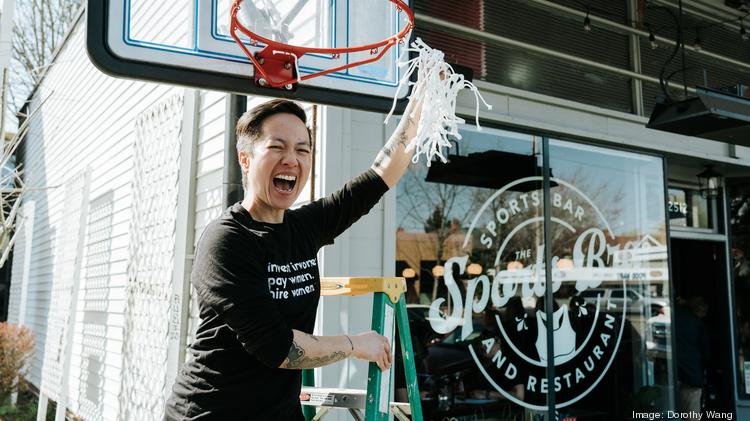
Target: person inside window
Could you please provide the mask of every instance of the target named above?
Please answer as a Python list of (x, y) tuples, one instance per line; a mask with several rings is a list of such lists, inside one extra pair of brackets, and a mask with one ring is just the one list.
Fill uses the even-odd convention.
[(705, 372), (710, 352), (708, 334), (703, 319), (707, 315), (708, 307), (703, 297), (692, 297), (687, 299), (678, 299), (674, 314), (677, 364), (680, 402), (680, 410), (690, 415), (688, 420), (698, 420), (701, 416), (701, 405), (703, 390), (706, 383), (706, 377)]

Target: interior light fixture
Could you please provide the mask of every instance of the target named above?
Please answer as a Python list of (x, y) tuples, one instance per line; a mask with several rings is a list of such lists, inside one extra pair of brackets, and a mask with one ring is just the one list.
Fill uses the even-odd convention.
[(440, 265), (437, 265), (432, 268), (432, 272), (433, 276), (437, 277), (445, 275), (444, 274), (444, 266)]
[(467, 270), (468, 274), (473, 275), (479, 275), (482, 273), (482, 269), (483, 269), (481, 265), (477, 263), (472, 263), (467, 266)]

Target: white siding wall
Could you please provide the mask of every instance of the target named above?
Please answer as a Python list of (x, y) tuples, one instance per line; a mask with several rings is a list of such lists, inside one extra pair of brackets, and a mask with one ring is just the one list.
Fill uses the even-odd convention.
[(21, 207), (19, 214), (19, 222), (16, 241), (13, 252), (13, 261), (11, 275), (12, 280), (9, 293), (9, 301), (8, 318), (9, 322), (25, 324), (26, 305), (28, 289), (22, 282), (24, 277), (28, 275), (30, 268), (28, 261), (33, 234), (35, 202), (32, 200), (26, 200)]
[[(194, 242), (195, 246), (207, 224), (221, 214), (223, 188), (222, 184), (223, 174), (223, 162), (225, 122), (228, 94), (210, 91), (202, 91), (200, 95), (198, 121), (196, 168)], [(190, 288), (187, 323), (187, 346), (193, 342), (199, 319), (199, 311), (196, 296), (192, 287)], [(189, 358), (186, 353), (185, 359)], [(189, 282), (189, 278), (184, 281)]]
[[(65, 224), (66, 216), (84, 211), (86, 228), (82, 236), (83, 249), (77, 259), (81, 267), (76, 312), (70, 315), (75, 320), (69, 376), (64, 380), (68, 384), (69, 409), (87, 419), (117, 419), (120, 412), (118, 398), (120, 394), (125, 303), (125, 289), (128, 279), (129, 233), (131, 214), (131, 184), (133, 180), (133, 148), (135, 121), (138, 114), (171, 95), (182, 93), (184, 89), (111, 78), (101, 73), (91, 64), (85, 51), (85, 24), (81, 19), (38, 89), (31, 104), (32, 111), (46, 101), (31, 123), (29, 133), (24, 141), (26, 181), (28, 186), (50, 188), (28, 194), (26, 201), (36, 201), (36, 208), (29, 280), (25, 322), (37, 335), (36, 353), (32, 363), (30, 380), (37, 386), (41, 385), (45, 351), (59, 351), (60, 344), (48, 343), (48, 327), (56, 323), (49, 318), (56, 312), (50, 297), (61, 279), (61, 272), (69, 269), (59, 246), (69, 240)], [(92, 177), (87, 186), (89, 205), (85, 210), (68, 207), (77, 206), (66, 199), (65, 185), (88, 168)], [(19, 320), (20, 285), (24, 254), (16, 252), (14, 258), (11, 321)], [(51, 395), (59, 395), (61, 390), (50, 390)]]
[(227, 94), (217, 92), (205, 91), (201, 93), (198, 140), (196, 199), (195, 242), (197, 243), (203, 230), (209, 222), (218, 217), (221, 213), (222, 195), (223, 190), (222, 186), (224, 151), (225, 118)]

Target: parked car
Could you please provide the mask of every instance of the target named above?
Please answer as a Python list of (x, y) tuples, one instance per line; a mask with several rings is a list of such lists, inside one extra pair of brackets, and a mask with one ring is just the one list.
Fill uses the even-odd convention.
[(663, 308), (669, 306), (669, 299), (662, 297), (650, 297), (644, 295), (636, 289), (610, 288), (595, 288), (581, 292), (580, 295), (588, 304), (596, 304), (597, 297), (601, 297), (600, 305), (602, 309), (605, 309), (608, 301), (617, 304), (619, 308), (623, 305), (628, 313), (645, 313), (650, 317), (657, 316)]
[(649, 318), (646, 323), (646, 348), (651, 358), (669, 358), (670, 340), (670, 330), (671, 322), (670, 307), (664, 306), (657, 315)]

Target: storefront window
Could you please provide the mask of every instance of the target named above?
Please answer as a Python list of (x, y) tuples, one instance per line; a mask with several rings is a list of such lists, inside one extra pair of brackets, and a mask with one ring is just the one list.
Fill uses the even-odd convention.
[[(663, 194), (662, 160), (658, 158), (549, 139), (550, 220), (544, 218), (542, 138), (488, 128), (480, 132), (465, 128), (448, 164), (413, 165), (398, 187), (397, 272), (407, 277), (410, 320), (426, 419), (467, 416), (477, 419), (521, 419), (546, 412), (552, 389), (558, 416), (585, 419), (621, 418), (635, 411), (673, 410), (673, 396), (666, 228)], [(551, 310), (545, 309), (545, 227), (549, 232), (553, 299)], [(554, 379), (547, 376), (549, 366), (554, 367)]]
[(727, 191), (729, 198), (730, 222), (732, 254), (732, 272), (734, 288), (736, 322), (737, 332), (737, 346), (738, 394), (740, 398), (750, 399), (750, 180), (745, 180), (727, 185)]
[(574, 417), (589, 413), (590, 419), (619, 419), (635, 412), (674, 411), (670, 330), (671, 329), (666, 221), (663, 203), (664, 192), (662, 159), (656, 157), (552, 140), (550, 144), (550, 167), (557, 185), (551, 189), (552, 219), (559, 222), (550, 224), (553, 260), (559, 257), (554, 269), (555, 316), (555, 372), (563, 380), (556, 401), (561, 414)]

